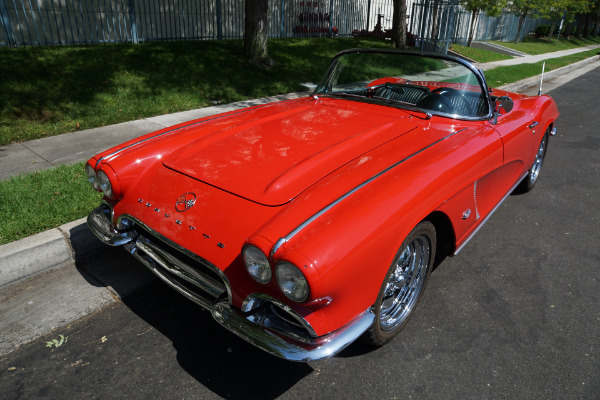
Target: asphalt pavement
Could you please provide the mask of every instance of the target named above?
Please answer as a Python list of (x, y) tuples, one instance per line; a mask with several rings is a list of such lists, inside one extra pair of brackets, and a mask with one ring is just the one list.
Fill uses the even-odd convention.
[[(559, 72), (543, 86), (560, 103), (559, 135), (550, 142), (562, 151), (550, 150), (539, 185), (530, 196), (512, 196), (498, 212), (498, 226), (489, 228), (490, 222), (460, 256), (447, 260), (432, 279), (430, 292), (439, 292), (424, 299), (434, 313), (410, 330), (409, 337), (396, 342), (393, 355), (383, 350), (371, 352), (356, 346), (322, 367), (290, 366), (257, 351), (217, 327), (206, 312), (196, 319), (197, 308), (159, 286), (148, 272), (120, 251), (99, 245), (81, 220), (0, 248), (0, 356), (0, 391), (15, 397), (66, 397), (58, 393), (84, 394), (103, 393), (98, 397), (116, 397), (119, 393), (108, 388), (122, 382), (119, 374), (141, 383), (148, 375), (161, 382), (175, 395), (176, 383), (190, 384), (208, 397), (244, 397), (253, 378), (267, 397), (319, 397), (322, 392), (337, 397), (360, 382), (367, 387), (374, 384), (373, 379), (351, 380), (353, 364), (374, 364), (373, 372), (379, 362), (400, 362), (409, 373), (401, 379), (391, 377), (383, 397), (409, 397), (398, 385), (409, 380), (412, 397), (433, 397), (432, 387), (439, 387), (457, 395), (478, 393), (487, 398), (550, 398), (597, 398), (600, 394), (597, 380), (600, 370), (598, 362), (598, 284), (597, 215), (588, 213), (597, 209), (598, 187), (598, 136), (594, 130), (598, 120), (596, 93), (588, 82), (600, 82), (597, 59), (577, 69)], [(7, 175), (85, 159), (103, 149), (133, 137), (182, 121), (276, 99), (262, 99), (148, 119), (0, 148), (0, 171), (4, 174), (7, 163), (22, 162), (22, 167), (12, 169)], [(258, 371), (253, 371), (233, 389), (216, 372), (244, 374), (246, 364), (256, 359), (270, 365), (266, 371), (280, 379), (270, 390)], [(172, 382), (147, 368), (156, 364), (168, 368), (167, 376), (178, 375), (177, 368), (188, 374)], [(143, 388), (119, 387), (134, 398), (144, 398), (153, 393), (153, 384)], [(110, 371), (84, 367), (103, 357), (103, 352), (117, 362), (113, 365), (102, 365)], [(322, 381), (318, 376), (338, 383), (319, 393), (305, 385)], [(41, 346), (61, 334), (70, 338), (64, 349)], [(489, 382), (474, 392), (469, 387), (469, 376), (477, 381), (485, 374)], [(431, 385), (425, 379), (433, 366), (444, 384)], [(51, 367), (68, 361), (58, 373), (60, 383), (53, 387)], [(138, 355), (130, 359), (122, 359), (119, 352), (133, 345)], [(459, 377), (450, 374), (458, 361), (449, 357), (455, 352), (463, 366)], [(75, 373), (87, 377), (88, 390), (75, 380)], [(528, 89), (504, 88), (511, 91), (537, 93), (537, 83)], [(25, 161), (30, 152), (44, 161)], [(326, 365), (340, 367), (347, 374), (331, 371)], [(305, 388), (309, 396), (301, 396), (296, 386)], [(358, 389), (351, 393), (369, 395), (367, 389)], [(466, 296), (469, 304), (452, 305)], [(441, 357), (447, 364), (429, 364)], [(143, 374), (132, 379), (129, 369)], [(180, 397), (191, 397), (194, 392), (184, 391)], [(103, 344), (117, 339), (118, 347)], [(562, 378), (553, 365), (562, 365)], [(475, 321), (477, 333), (472, 331), (471, 322)], [(205, 332), (204, 325), (211, 325), (210, 333)], [(97, 337), (103, 329), (110, 334)], [(146, 332), (153, 341), (145, 343)], [(421, 334), (429, 338), (419, 343)], [(212, 371), (206, 363), (219, 367)], [(105, 322), (90, 323), (95, 318)], [(216, 343), (208, 350), (207, 343)]]

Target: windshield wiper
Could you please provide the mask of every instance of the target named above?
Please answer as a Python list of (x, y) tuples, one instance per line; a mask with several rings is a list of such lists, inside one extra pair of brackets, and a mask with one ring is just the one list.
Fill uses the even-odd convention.
[(332, 93), (327, 93), (327, 95), (345, 97), (359, 98), (363, 100), (373, 99), (400, 106), (401, 109), (408, 111), (424, 114), (426, 119), (432, 119), (432, 114), (428, 112), (413, 106), (409, 103), (377, 96), (373, 96), (361, 95), (351, 93), (343, 92), (334, 92)]
[(396, 104), (400, 106), (399, 108), (401, 108), (407, 111), (410, 111), (425, 114), (425, 119), (429, 119), (432, 118), (432, 114), (428, 112), (418, 108), (414, 107), (411, 103), (407, 103), (402, 101), (376, 96), (371, 96), (371, 98), (378, 100), (384, 101), (388, 103), (391, 103)]

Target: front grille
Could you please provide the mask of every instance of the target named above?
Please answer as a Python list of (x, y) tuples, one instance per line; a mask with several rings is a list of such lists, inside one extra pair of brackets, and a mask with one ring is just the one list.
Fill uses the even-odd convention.
[(216, 267), (205, 260), (186, 251), (167, 239), (137, 223), (135, 229), (139, 234), (135, 242), (129, 246), (129, 252), (159, 277), (173, 288), (196, 303), (210, 310), (215, 302), (219, 299), (226, 299), (229, 293), (227, 289), (226, 278), (219, 273)]

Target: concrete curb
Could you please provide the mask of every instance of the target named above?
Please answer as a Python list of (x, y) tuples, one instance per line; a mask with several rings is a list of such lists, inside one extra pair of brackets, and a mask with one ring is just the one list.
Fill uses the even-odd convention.
[[(583, 60), (552, 71), (546, 72), (544, 75), (544, 80), (550, 80), (558, 76), (564, 75), (569, 72), (583, 67), (589, 64), (600, 60), (600, 56), (594, 56)], [(509, 84), (499, 87), (498, 89), (514, 92), (520, 92), (528, 88), (535, 86), (539, 86), (541, 74), (536, 76), (528, 78)]]
[(0, 246), (0, 286), (8, 285), (41, 272), (73, 262), (94, 251), (100, 249), (104, 246), (93, 234), (87, 226), (86, 219), (82, 219), (62, 225), (59, 227), (13, 242)]

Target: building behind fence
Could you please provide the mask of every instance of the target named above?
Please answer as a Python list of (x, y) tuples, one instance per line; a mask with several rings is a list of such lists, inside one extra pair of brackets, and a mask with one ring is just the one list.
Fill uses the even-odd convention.
[[(215, 40), (244, 38), (244, 0), (0, 0), (0, 46), (22, 46), (130, 43), (171, 40)], [(284, 38), (310, 36), (350, 37), (359, 33), (388, 37), (391, 29), (393, 0), (269, 0), (269, 38)], [(451, 42), (464, 44), (467, 40), (471, 15), (459, 6), (457, 0), (408, 0), (408, 25), (410, 32), (418, 37), (417, 44), (421, 49), (445, 52)], [(482, 14), (478, 19), (475, 40), (514, 40), (518, 22), (518, 16), (505, 14), (498, 18), (491, 18)], [(526, 18), (521, 39), (543, 21)]]

